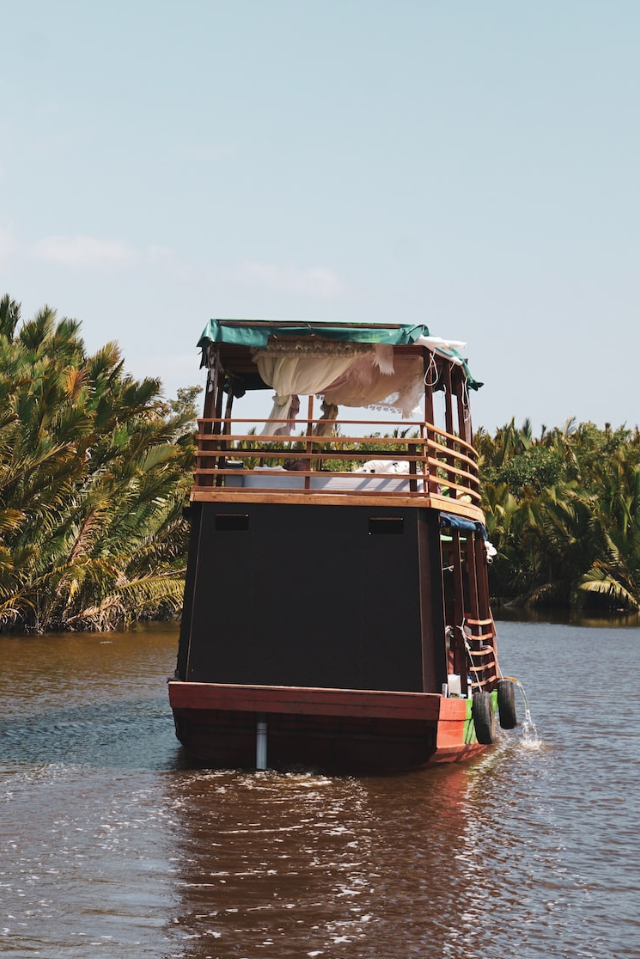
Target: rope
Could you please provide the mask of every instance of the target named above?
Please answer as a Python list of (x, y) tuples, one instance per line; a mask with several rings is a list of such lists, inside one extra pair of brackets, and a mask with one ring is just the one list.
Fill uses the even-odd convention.
[(429, 364), (423, 378), (425, 386), (431, 387), (433, 388), (437, 384), (439, 377), (434, 353), (430, 352), (429, 355)]

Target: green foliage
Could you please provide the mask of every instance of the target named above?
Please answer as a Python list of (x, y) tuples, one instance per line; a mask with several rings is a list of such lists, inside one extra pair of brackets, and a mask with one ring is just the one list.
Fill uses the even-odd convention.
[[(183, 498), (190, 488), (198, 387), (179, 391), (175, 399), (164, 400), (158, 379), (135, 380), (126, 373), (117, 343), (107, 343), (92, 356), (86, 353), (78, 321), (58, 317), (48, 306), (23, 323), (19, 304), (5, 296), (0, 301), (0, 630), (107, 629), (138, 619), (174, 615), (181, 607), (189, 530), (181, 515)], [(640, 432), (572, 421), (534, 437), (529, 420), (518, 429), (513, 420), (491, 435), (480, 429), (476, 436), (488, 534), (498, 551), (490, 573), (492, 594), (501, 600), (520, 604), (629, 608), (640, 607)], [(345, 451), (376, 455), (380, 444), (373, 438), (344, 446)], [(293, 452), (307, 450), (306, 436), (282, 442), (282, 463)], [(325, 470), (352, 470), (355, 461), (338, 456), (322, 461)], [(244, 462), (248, 468), (259, 461), (259, 437), (241, 442), (238, 447), (257, 454)], [(313, 436), (312, 457), (327, 449), (321, 436)], [(397, 451), (408, 449), (411, 437), (399, 431)]]
[(525, 452), (514, 455), (501, 468), (487, 469), (486, 474), (486, 480), (503, 482), (515, 496), (519, 496), (524, 489), (529, 488), (538, 494), (544, 489), (555, 484), (559, 478), (562, 471), (562, 459), (555, 450), (549, 450), (539, 446), (535, 446)]
[(591, 423), (579, 424), (569, 420), (562, 429), (544, 430), (538, 438), (532, 436), (529, 422), (519, 430), (512, 421), (491, 436), (481, 429), (476, 436), (488, 530), (498, 554), (491, 570), (491, 590), (499, 599), (532, 606), (590, 606), (627, 609), (640, 607), (640, 432), (623, 427), (614, 431), (608, 424), (603, 431)]
[(164, 401), (158, 379), (137, 381), (125, 373), (117, 344), (108, 343), (94, 355), (87, 355), (76, 320), (58, 319), (47, 306), (29, 321), (21, 322), (19, 304), (5, 296), (0, 302), (0, 628), (41, 631), (53, 629), (104, 629), (144, 617), (162, 617), (180, 610), (188, 531), (181, 515), (182, 501), (190, 485), (196, 389), (179, 391), (176, 401)]

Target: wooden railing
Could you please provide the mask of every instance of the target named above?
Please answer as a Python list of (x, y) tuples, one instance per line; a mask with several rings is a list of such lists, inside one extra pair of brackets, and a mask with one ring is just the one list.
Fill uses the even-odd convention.
[[(339, 420), (340, 430), (354, 427), (367, 428), (367, 435), (337, 435), (338, 420), (298, 419), (297, 428), (303, 432), (295, 436), (260, 433), (267, 424), (274, 430), (287, 421), (226, 418), (198, 419), (196, 466), (194, 472), (194, 493), (213, 492), (223, 487), (226, 494), (257, 493), (287, 494), (286, 482), (278, 491), (271, 482), (261, 489), (258, 477), (260, 467), (279, 467), (290, 471), (298, 477), (297, 492), (322, 495), (320, 482), (329, 479), (344, 479), (342, 495), (348, 493), (349, 481), (369, 474), (354, 474), (355, 468), (370, 460), (406, 464), (405, 471), (376, 469), (376, 478), (402, 480), (398, 490), (384, 489), (385, 497), (405, 497), (446, 496), (453, 502), (478, 506), (480, 501), (477, 455), (472, 446), (460, 438), (422, 421), (402, 422), (402, 435), (376, 435), (375, 428), (381, 433), (395, 425), (387, 421)], [(238, 476), (252, 475), (251, 489), (239, 489)], [(381, 495), (372, 482), (372, 489), (358, 488), (358, 495)], [(325, 492), (336, 493), (334, 484), (326, 487)]]

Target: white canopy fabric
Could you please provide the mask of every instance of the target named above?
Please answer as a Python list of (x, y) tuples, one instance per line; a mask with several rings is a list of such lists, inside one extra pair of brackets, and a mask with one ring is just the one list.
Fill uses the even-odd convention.
[[(367, 407), (399, 411), (405, 419), (415, 415), (424, 394), (424, 369), (422, 356), (393, 355), (393, 346), (387, 344), (309, 343), (291, 341), (275, 343), (273, 347), (253, 350), (253, 357), (263, 381), (275, 389), (274, 404), (262, 435), (291, 435), (299, 407), (299, 394), (322, 396), (330, 406)], [(434, 337), (420, 336), (416, 342), (431, 349), (444, 352), (457, 362), (448, 352), (466, 344)], [(286, 423), (272, 424), (273, 420), (286, 420)]]
[(416, 343), (443, 354), (456, 365), (464, 365), (463, 359), (450, 351), (457, 351), (466, 347), (467, 343), (462, 341), (448, 340), (433, 336), (418, 336)]
[(287, 423), (274, 427), (268, 422), (262, 432), (267, 435), (290, 435), (295, 421), (295, 414), (299, 408), (298, 393), (307, 395), (321, 393), (331, 382), (346, 371), (357, 359), (359, 355), (293, 355), (263, 351), (257, 351), (253, 358), (264, 381), (275, 389), (274, 404), (268, 420), (286, 419)]
[(371, 362), (370, 358), (365, 356), (359, 359), (353, 364), (344, 378), (329, 385), (324, 392), (325, 401), (339, 406), (360, 407), (373, 407), (400, 411), (405, 419), (411, 417), (424, 394), (424, 373), (422, 356), (395, 356), (392, 372), (384, 371)]

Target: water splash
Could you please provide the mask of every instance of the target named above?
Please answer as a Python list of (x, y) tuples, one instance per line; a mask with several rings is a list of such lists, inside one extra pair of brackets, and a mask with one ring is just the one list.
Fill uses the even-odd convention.
[(522, 724), (522, 742), (525, 748), (530, 749), (540, 749), (541, 743), (536, 726), (532, 719), (529, 702), (523, 684), (517, 679), (516, 684), (519, 689), (523, 699), (525, 715)]

